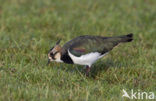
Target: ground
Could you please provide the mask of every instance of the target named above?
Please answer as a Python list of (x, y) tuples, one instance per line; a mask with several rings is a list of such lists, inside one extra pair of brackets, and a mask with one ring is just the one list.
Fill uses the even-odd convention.
[[(122, 90), (125, 89), (128, 93), (132, 90), (139, 91), (154, 92), (156, 96), (156, 92), (156, 38), (156, 0), (80, 0), (82, 1), (74, 0), (68, 0), (70, 1), (61, 0), (0, 0), (0, 101), (67, 101), (122, 101), (129, 100), (128, 98), (122, 97), (123, 93)], [(62, 63), (51, 63), (48, 67), (46, 64), (48, 59), (47, 54), (50, 48), (54, 45), (57, 40), (62, 39), (61, 44), (62, 45), (71, 39), (80, 35), (89, 35), (112, 36), (122, 35), (134, 32), (134, 41), (130, 43), (121, 44), (111, 51), (108, 55), (96, 62), (93, 66), (89, 77), (85, 77), (83, 66), (75, 65), (70, 65)]]

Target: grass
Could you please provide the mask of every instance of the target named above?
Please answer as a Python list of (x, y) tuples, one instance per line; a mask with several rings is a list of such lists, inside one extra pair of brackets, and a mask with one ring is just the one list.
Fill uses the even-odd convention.
[[(156, 41), (155, 43), (156, 35), (156, 0), (95, 0), (88, 0), (84, 1), (70, 0), (68, 1), (56, 0), (2, 0), (0, 2), (0, 101), (61, 101), (96, 101), (94, 100), (103, 101), (119, 101), (130, 100), (126, 98), (122, 98), (122, 89), (129, 91), (132, 89), (137, 90), (156, 93)], [(56, 63), (52, 63), (48, 66), (46, 66), (47, 60), (47, 53), (49, 50), (55, 43), (58, 39), (62, 39), (61, 44), (62, 45), (71, 39), (80, 35), (89, 35), (112, 36), (127, 34), (132, 32), (134, 33), (134, 41), (131, 43), (122, 44), (114, 49), (105, 57), (94, 64), (90, 77), (85, 77), (83, 73), (84, 71), (83, 66)]]

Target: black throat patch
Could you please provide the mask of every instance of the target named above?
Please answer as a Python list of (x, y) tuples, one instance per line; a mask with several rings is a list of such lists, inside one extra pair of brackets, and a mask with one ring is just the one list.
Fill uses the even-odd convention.
[(61, 56), (61, 60), (65, 63), (69, 64), (73, 64), (73, 62), (71, 58), (70, 57), (67, 52)]

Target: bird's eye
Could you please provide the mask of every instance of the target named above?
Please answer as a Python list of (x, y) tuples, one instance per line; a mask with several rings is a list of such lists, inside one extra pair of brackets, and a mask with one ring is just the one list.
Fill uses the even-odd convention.
[(50, 54), (51, 58), (54, 60), (56, 59), (54, 58), (55, 54), (51, 53)]
[(53, 56), (55, 54), (51, 53), (50, 52), (50, 56)]

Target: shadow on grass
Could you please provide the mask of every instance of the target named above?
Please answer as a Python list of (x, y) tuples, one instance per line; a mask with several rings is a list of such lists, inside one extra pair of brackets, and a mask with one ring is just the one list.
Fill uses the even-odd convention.
[[(105, 71), (105, 72), (110, 68), (119, 68), (123, 65), (119, 64), (121, 63), (116, 61), (115, 63), (112, 59), (108, 59), (106, 60), (101, 60), (97, 62), (93, 65), (92, 66), (89, 76), (89, 78), (95, 78), (103, 72)], [(84, 75), (85, 77), (85, 73), (86, 71), (85, 66), (75, 65), (69, 65), (71, 66), (67, 65), (67, 67), (64, 63), (62, 67), (61, 65), (61, 68), (58, 68), (67, 72), (75, 72), (81, 74), (79, 75)]]
[(106, 59), (108, 60), (101, 60), (96, 63), (93, 65), (90, 73), (90, 77), (95, 78), (99, 75), (104, 72), (108, 72), (106, 71), (110, 68), (119, 68), (122, 66), (118, 64), (120, 63), (119, 62), (115, 62), (111, 59)]

